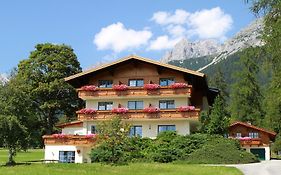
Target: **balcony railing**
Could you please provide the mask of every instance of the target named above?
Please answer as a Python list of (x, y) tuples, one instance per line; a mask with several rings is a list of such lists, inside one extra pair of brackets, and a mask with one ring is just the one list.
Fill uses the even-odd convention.
[(159, 89), (155, 90), (149, 90), (145, 89), (142, 87), (130, 87), (126, 90), (122, 91), (117, 91), (112, 88), (98, 88), (94, 91), (90, 91), (79, 89), (78, 90), (77, 89), (79, 98), (86, 99), (86, 98), (101, 97), (107, 97), (105, 98), (112, 97), (125, 97), (123, 96), (132, 97), (139, 97), (139, 96), (143, 97), (148, 96), (146, 97), (153, 96), (167, 96), (182, 95), (186, 95), (190, 96), (192, 87), (193, 86), (189, 85), (185, 88), (174, 89), (170, 87), (160, 87)]
[(262, 141), (261, 138), (253, 138), (246, 140), (241, 140), (240, 138), (240, 145), (243, 146), (249, 146), (256, 145), (254, 146), (262, 145)]
[(62, 137), (57, 137), (54, 135), (44, 135), (43, 137), (45, 146), (46, 145), (67, 145), (84, 146), (90, 146), (94, 145), (96, 140), (95, 138), (79, 135), (65, 135)]
[(78, 112), (78, 120), (105, 120), (113, 118), (115, 116), (119, 116), (123, 118), (121, 119), (176, 119), (185, 118), (198, 119), (200, 111), (200, 109), (198, 108), (194, 109), (196, 110), (190, 111), (181, 112), (176, 109), (170, 109), (162, 110), (161, 108), (160, 112), (154, 113), (149, 113), (145, 112), (142, 110), (130, 110), (127, 112), (123, 114), (117, 114), (110, 111), (98, 111), (94, 114), (79, 114)]

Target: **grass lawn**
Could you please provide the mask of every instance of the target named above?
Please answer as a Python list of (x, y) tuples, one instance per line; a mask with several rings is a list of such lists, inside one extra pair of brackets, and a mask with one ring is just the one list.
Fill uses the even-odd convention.
[[(35, 163), (28, 165), (19, 165), (11, 167), (0, 166), (0, 175), (60, 175), (64, 174), (71, 175), (88, 175), (92, 174), (101, 175), (109, 175), (113, 174), (120, 175), (145, 175), (149, 174), (158, 175), (209, 175), (243, 175), (240, 171), (235, 168), (229, 167), (222, 167), (194, 165), (182, 164), (176, 164), (142, 163), (133, 163), (126, 166), (113, 166), (97, 164), (50, 164)], [(31, 150), (27, 152), (18, 153), (16, 157), (16, 162), (24, 162), (34, 160), (38, 160), (43, 158), (43, 150)], [(0, 163), (4, 164), (7, 159), (7, 150), (0, 150)]]

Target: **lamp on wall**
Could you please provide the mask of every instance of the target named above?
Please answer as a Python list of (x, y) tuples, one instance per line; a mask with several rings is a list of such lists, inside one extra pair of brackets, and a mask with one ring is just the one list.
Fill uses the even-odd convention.
[(149, 130), (151, 130), (151, 125), (149, 123)]
[(80, 154), (81, 150), (77, 150), (77, 153)]

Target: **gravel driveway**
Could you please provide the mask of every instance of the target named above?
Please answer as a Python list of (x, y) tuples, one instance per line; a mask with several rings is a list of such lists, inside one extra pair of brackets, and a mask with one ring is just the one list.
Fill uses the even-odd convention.
[(229, 166), (235, 167), (241, 170), (244, 174), (245, 175), (281, 175), (281, 160), (273, 160), (269, 161), (263, 161), (260, 163), (247, 164), (233, 165), (226, 165)]

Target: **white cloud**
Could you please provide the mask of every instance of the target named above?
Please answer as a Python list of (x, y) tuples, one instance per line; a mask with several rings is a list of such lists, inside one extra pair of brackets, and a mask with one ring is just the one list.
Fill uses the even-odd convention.
[(167, 28), (168, 33), (174, 37), (183, 37), (185, 35), (186, 31), (186, 30), (183, 26), (179, 25), (169, 25)]
[(224, 39), (225, 37), (226, 32), (231, 28), (233, 21), (230, 15), (224, 13), (222, 9), (219, 7), (218, 7), (208, 10), (204, 10), (198, 11), (190, 15), (188, 21), (188, 26), (191, 28), (187, 31), (191, 36), (195, 35), (199, 37), (201, 39), (213, 38), (214, 39)]
[(178, 9), (177, 9), (174, 14), (168, 13), (170, 12), (159, 11), (153, 14), (153, 17), (150, 19), (155, 22), (160, 25), (175, 24), (183, 24), (185, 23), (187, 19), (190, 14), (184, 10)]
[(181, 39), (182, 38), (177, 38), (171, 39), (166, 35), (162, 35), (164, 36), (160, 36), (156, 38), (157, 39), (151, 41), (149, 46), (148, 49), (149, 50), (159, 50), (170, 49), (174, 47), (176, 43), (178, 43)]
[(150, 31), (146, 30), (142, 30), (138, 31), (131, 29), (127, 29), (122, 23), (118, 22), (110, 25), (101, 29), (101, 31), (95, 35), (94, 42), (94, 44), (96, 44), (98, 50), (105, 50), (107, 49), (112, 50), (117, 53), (128, 49), (134, 49), (139, 47), (148, 43), (148, 40), (152, 37), (152, 33)]

